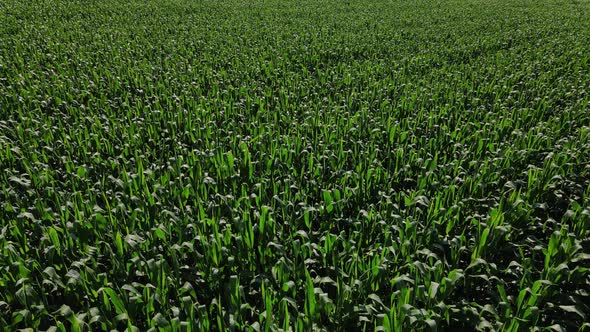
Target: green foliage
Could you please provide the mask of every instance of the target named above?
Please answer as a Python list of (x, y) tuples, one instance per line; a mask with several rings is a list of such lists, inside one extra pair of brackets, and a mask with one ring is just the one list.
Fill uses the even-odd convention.
[(0, 3), (0, 322), (2, 330), (85, 331), (103, 330), (154, 331), (358, 331), (589, 330), (590, 309), (590, 3), (586, 1), (498, 1), (370, 0), (270, 1), (5, 0)]

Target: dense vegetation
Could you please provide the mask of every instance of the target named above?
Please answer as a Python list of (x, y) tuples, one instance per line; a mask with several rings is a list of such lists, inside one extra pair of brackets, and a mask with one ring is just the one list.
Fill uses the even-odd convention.
[(3, 0), (0, 7), (0, 325), (5, 331), (25, 328), (56, 331), (123, 330), (197, 331), (204, 330), (296, 331), (529, 330), (579, 331), (589, 328), (590, 308), (590, 5), (588, 1), (305, 0), (301, 1), (79, 0)]

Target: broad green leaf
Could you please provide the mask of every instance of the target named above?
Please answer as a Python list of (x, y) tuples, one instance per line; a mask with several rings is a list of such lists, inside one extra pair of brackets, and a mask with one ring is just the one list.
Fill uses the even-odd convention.
[(104, 287), (99, 290), (99, 292), (103, 292), (107, 294), (110, 300), (113, 304), (118, 315), (119, 314), (127, 313), (126, 309), (123, 303), (117, 294), (113, 289), (108, 287)]

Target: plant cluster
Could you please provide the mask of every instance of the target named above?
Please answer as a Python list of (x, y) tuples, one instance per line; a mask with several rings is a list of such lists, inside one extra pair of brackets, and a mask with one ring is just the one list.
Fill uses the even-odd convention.
[(99, 330), (160, 331), (431, 331), (435, 330), (574, 331), (589, 329), (590, 312), (590, 2), (583, 0), (417, 1), (389, 0), (214, 1), (208, 0), (3, 0), (0, 6), (0, 327), (5, 330), (90, 331)]

